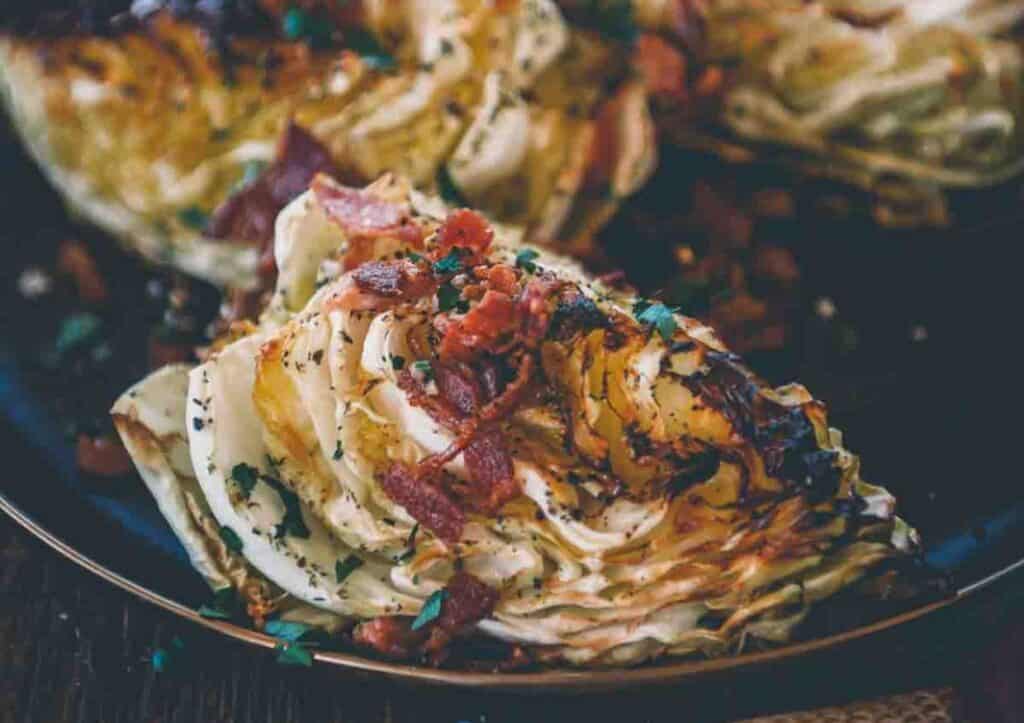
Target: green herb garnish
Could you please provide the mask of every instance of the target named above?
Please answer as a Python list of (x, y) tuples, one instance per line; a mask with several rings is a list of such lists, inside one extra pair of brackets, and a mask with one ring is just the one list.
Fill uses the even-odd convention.
[(336, 561), (335, 568), (335, 572), (336, 582), (340, 584), (346, 580), (354, 571), (363, 565), (363, 560), (354, 554), (351, 554), (343, 560)]
[(399, 355), (391, 355), (391, 364), (393, 369), (397, 371), (403, 369), (405, 365), (405, 358)]
[(218, 590), (214, 593), (214, 597), (210, 603), (201, 605), (197, 612), (204, 618), (217, 619), (231, 619), (235, 614), (238, 609), (238, 598), (235, 589), (231, 587), (226, 587)]
[(453, 206), (467, 206), (468, 204), (462, 193), (453, 180), (446, 166), (442, 165), (439, 169), (436, 176), (436, 181), (439, 193), (443, 200)]
[(102, 325), (100, 318), (90, 312), (73, 313), (65, 318), (60, 327), (54, 345), (54, 352), (58, 359), (71, 350), (93, 339), (101, 329)]
[(313, 662), (313, 658), (312, 654), (306, 647), (299, 643), (291, 643), (283, 641), (279, 641), (274, 649), (279, 653), (276, 659), (277, 664), (292, 666), (311, 667)]
[(178, 211), (177, 216), (180, 222), (189, 227), (196, 230), (202, 230), (207, 226), (209, 215), (197, 206), (193, 205)]
[(411, 630), (416, 631), (438, 618), (440, 616), (443, 602), (447, 597), (447, 590), (441, 589), (431, 594), (424, 603), (419, 613), (411, 625)]
[(185, 644), (179, 636), (174, 636), (170, 642), (168, 648), (158, 648), (154, 650), (151, 656), (151, 663), (155, 673), (173, 672), (181, 663), (185, 653)]
[(537, 266), (534, 262), (539, 256), (538, 251), (531, 249), (523, 249), (516, 254), (515, 261), (516, 267), (524, 270), (531, 274), (536, 272)]
[(290, 642), (297, 642), (311, 630), (311, 626), (305, 623), (275, 619), (266, 622), (263, 629), (265, 633), (283, 641)]
[(219, 527), (219, 535), (230, 551), (237, 553), (241, 553), (243, 546), (242, 540), (234, 530), (227, 526), (223, 525)]
[(267, 166), (266, 161), (256, 160), (252, 160), (245, 163), (242, 176), (233, 188), (234, 192), (240, 190), (249, 186), (260, 178)]
[(416, 554), (416, 539), (419, 528), (419, 523), (416, 523), (413, 527), (406, 541), (406, 550), (397, 558), (397, 562), (404, 563), (411, 559)]
[(363, 62), (371, 69), (381, 71), (390, 71), (398, 67), (394, 56), (387, 52), (374, 36), (368, 32), (352, 29), (345, 32), (345, 46), (358, 54)]
[(259, 474), (257, 469), (245, 463), (239, 463), (233, 467), (231, 474), (231, 478), (239, 487), (244, 497), (248, 499), (259, 478)]
[(263, 477), (264, 481), (271, 485), (279, 495), (285, 507), (284, 517), (275, 527), (275, 537), (279, 539), (287, 535), (294, 537), (305, 539), (309, 538), (311, 533), (304, 521), (298, 496), (278, 479), (271, 477)]
[(638, 302), (634, 307), (634, 312), (638, 321), (647, 325), (652, 328), (657, 330), (664, 340), (668, 341), (672, 339), (677, 326), (673, 309), (660, 302)]
[(412, 364), (412, 369), (422, 375), (424, 382), (428, 383), (433, 380), (434, 374), (431, 362), (427, 360), (418, 360)]
[(454, 247), (446, 256), (433, 264), (433, 271), (439, 275), (456, 274), (462, 271), (463, 267), (460, 256), (460, 250)]
[(332, 455), (332, 459), (336, 461), (342, 459), (344, 455), (344, 451), (340, 440), (338, 440), (334, 451)]
[(455, 309), (460, 312), (464, 313), (468, 308), (468, 303), (461, 298), (461, 292), (449, 283), (445, 283), (438, 288), (437, 295), (438, 306), (439, 310), (443, 312)]

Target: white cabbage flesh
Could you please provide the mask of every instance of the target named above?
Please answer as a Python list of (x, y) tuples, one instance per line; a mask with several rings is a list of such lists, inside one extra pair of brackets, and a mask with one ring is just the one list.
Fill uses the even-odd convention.
[[(807, 528), (811, 505), (801, 497), (781, 497), (765, 512), (767, 523), (754, 525), (750, 510), (732, 504), (739, 493), (739, 462), (722, 464), (711, 478), (679, 495), (624, 496), (602, 502), (595, 479), (569, 481), (570, 471), (588, 468), (548, 439), (563, 432), (557, 415), (542, 406), (527, 407), (503, 423), (522, 495), (493, 518), (470, 513), (461, 539), (449, 545), (421, 528), (408, 550), (416, 521), (382, 491), (375, 476), (396, 461), (412, 464), (449, 446), (453, 434), (411, 401), (398, 382), (399, 369), (415, 363), (435, 310), (345, 311), (331, 302), (348, 278), (328, 278), (318, 291), (309, 282), (314, 268), (347, 242), (340, 228), (327, 232), (314, 194), (294, 201), (277, 225), (277, 251), (289, 303), (269, 310), (257, 331), (219, 350), (190, 373), (186, 392), (181, 366), (157, 372), (120, 400), (114, 409), (131, 454), (166, 515), (208, 580), (216, 576), (203, 552), (211, 537), (183, 523), (182, 490), (194, 489), (209, 517), (239, 535), (244, 564), (295, 600), (345, 618), (417, 613), (426, 598), (447, 583), (456, 562), (502, 594), (493, 615), (477, 624), (481, 633), (539, 647), (542, 657), (578, 664), (632, 664), (660, 654), (735, 650), (747, 636), (782, 640), (806, 611), (806, 606), (850, 584), (879, 562), (914, 544), (914, 532), (894, 521), (894, 502), (889, 494), (860, 480), (857, 459), (844, 450), (806, 390), (796, 385), (765, 392), (775, 404), (810, 409), (822, 448), (837, 450), (843, 493), (855, 490), (878, 523), (861, 527), (848, 542), (842, 517)], [(679, 317), (679, 332), (705, 346), (671, 350), (659, 335), (638, 335), (616, 348), (605, 343), (603, 330), (544, 345), (543, 375), (582, 411), (573, 432), (580, 454), (608, 460), (610, 471), (633, 490), (659, 475), (658, 464), (635, 456), (626, 444), (627, 427), (657, 443), (711, 446), (747, 455), (729, 422), (714, 410), (697, 404), (682, 380), (706, 368), (706, 351), (722, 348), (708, 328)], [(608, 314), (622, 314), (634, 302), (588, 280), (574, 263), (543, 253), (536, 264), (580, 286), (581, 291)], [(279, 490), (293, 490), (308, 537), (279, 531), (287, 509)], [(255, 467), (263, 476), (247, 497), (230, 477), (238, 464)], [(409, 208), (429, 232), (437, 223), (434, 204), (412, 197)], [(334, 565), (354, 554), (366, 563), (340, 584), (334, 582)], [(751, 463), (750, 488), (774, 495), (777, 484)], [(500, 232), (491, 260), (511, 262), (517, 250), (505, 244)], [(138, 442), (140, 429), (147, 439), (163, 439), (160, 463)], [(444, 468), (456, 478), (467, 479), (461, 454)], [(375, 186), (384, 195), (395, 184)]]

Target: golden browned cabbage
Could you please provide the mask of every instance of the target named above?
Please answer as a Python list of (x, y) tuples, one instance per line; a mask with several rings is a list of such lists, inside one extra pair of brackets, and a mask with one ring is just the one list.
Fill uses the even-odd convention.
[[(160, 10), (136, 25), (108, 35), (0, 36), (0, 90), (23, 140), (73, 209), (151, 259), (217, 282), (242, 287), (256, 284), (261, 241), (269, 241), (268, 229), (243, 229), (210, 216), (231, 197), (250, 188), (269, 165), (276, 180), (256, 202), (271, 206), (270, 217), (309, 181), (311, 171), (328, 169), (315, 146), (284, 154), (276, 146), (291, 121), (304, 129), (328, 152), (331, 168), (346, 178), (370, 180), (386, 171), (400, 173), (421, 190), (459, 197), (535, 239), (573, 238), (600, 223), (620, 199), (641, 185), (654, 164), (653, 132), (641, 83), (628, 77), (625, 45), (568, 25), (553, 0), (492, 3), (475, 0), (364, 2), (358, 27), (344, 28), (340, 47), (319, 48), (314, 44), (230, 35), (219, 53), (202, 27)], [(581, 201), (586, 165), (594, 149), (596, 111), (611, 102), (604, 124), (620, 139), (600, 188)]]
[[(632, 664), (664, 654), (722, 654), (737, 650), (746, 637), (784, 641), (812, 606), (914, 547), (916, 534), (895, 516), (894, 498), (860, 478), (858, 461), (828, 424), (824, 407), (798, 384), (771, 389), (723, 346), (709, 328), (668, 308), (608, 289), (562, 258), (506, 243), (503, 230), (470, 210), (451, 210), (388, 176), (361, 192), (321, 178), (284, 211), (277, 224), (278, 290), (259, 324), (224, 342), (196, 369), (167, 368), (141, 382), (115, 404), (115, 421), (144, 478), (212, 586), (259, 578), (283, 594), (274, 601), (358, 622), (354, 640), (387, 655), (439, 657), (451, 638), (471, 630), (525, 647), (535, 659), (593, 665)], [(342, 264), (356, 237), (374, 240), (364, 262), (345, 272)]]

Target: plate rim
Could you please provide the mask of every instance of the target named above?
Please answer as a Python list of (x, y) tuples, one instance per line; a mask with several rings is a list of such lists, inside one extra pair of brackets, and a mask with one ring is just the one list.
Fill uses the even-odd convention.
[[(524, 693), (534, 692), (606, 690), (631, 686), (672, 684), (686, 678), (741, 669), (745, 670), (833, 648), (910, 622), (953, 605), (1024, 565), (1023, 557), (993, 573), (954, 591), (950, 595), (875, 622), (838, 633), (769, 650), (728, 657), (670, 662), (635, 668), (589, 669), (555, 669), (528, 673), (444, 670), (384, 661), (340, 651), (313, 651), (314, 658), (318, 661), (359, 673), (385, 676), (394, 680), (423, 684), (474, 689), (490, 689)], [(266, 649), (273, 649), (277, 642), (272, 636), (232, 623), (203, 617), (196, 610), (154, 591), (94, 560), (36, 520), (0, 490), (0, 510), (21, 527), (66, 559), (139, 599), (163, 609), (181, 618), (245, 643)]]

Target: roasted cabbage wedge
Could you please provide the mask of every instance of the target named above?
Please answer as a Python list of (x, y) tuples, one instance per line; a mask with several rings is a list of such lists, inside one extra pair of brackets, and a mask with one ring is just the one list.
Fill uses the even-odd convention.
[[(283, 211), (276, 224), (278, 288), (258, 324), (237, 325), (193, 370), (177, 365), (157, 371), (124, 394), (112, 409), (117, 428), (162, 511), (213, 589), (238, 587), (258, 625), (281, 614), (349, 630), (354, 641), (385, 655), (440, 660), (452, 639), (472, 631), (513, 644), (520, 659), (578, 665), (628, 665), (666, 654), (720, 655), (738, 651), (748, 638), (784, 642), (811, 607), (916, 547), (916, 533), (895, 515), (895, 498), (861, 478), (859, 462), (828, 425), (824, 406), (798, 384), (771, 389), (720, 343), (711, 329), (668, 308), (606, 287), (563, 258), (507, 242), (505, 230), (468, 209), (452, 210), (398, 178), (384, 177), (365, 190), (349, 189), (323, 176)], [(345, 258), (357, 245), (364, 262), (345, 272)]]
[(1024, 165), (1024, 5), (1015, 0), (729, 0), (671, 3), (637, 1), (639, 18), (683, 37), (689, 49), (691, 86), (682, 113), (666, 125), (672, 137), (687, 144), (718, 151), (730, 159), (772, 159), (809, 172), (846, 181), (876, 193), (883, 206), (877, 215), (882, 223), (948, 222), (945, 197), (954, 189), (988, 187), (1020, 174)]
[[(572, 239), (598, 226), (616, 204), (644, 181), (655, 163), (653, 128), (642, 85), (627, 74), (628, 47), (589, 30), (570, 27), (552, 0), (492, 3), (481, 0), (362, 2), (357, 25), (336, 32), (340, 47), (230, 33), (212, 38), (202, 25), (160, 9), (107, 34), (0, 34), (0, 93), (25, 144), (73, 210), (149, 258), (221, 284), (243, 287), (257, 285), (261, 240), (226, 224), (227, 239), (218, 238), (217, 209), (276, 164), (275, 185), (257, 199), (279, 211), (301, 173), (326, 168), (308, 158), (316, 149), (283, 159), (279, 140), (291, 122), (303, 129), (327, 150), (333, 168), (345, 178), (371, 180), (386, 171), (402, 174), (421, 189), (464, 199), (533, 239)], [(581, 198), (599, 109), (606, 107), (605, 123), (618, 140), (607, 178)], [(158, 3), (135, 3), (132, 8), (161, 7)]]

